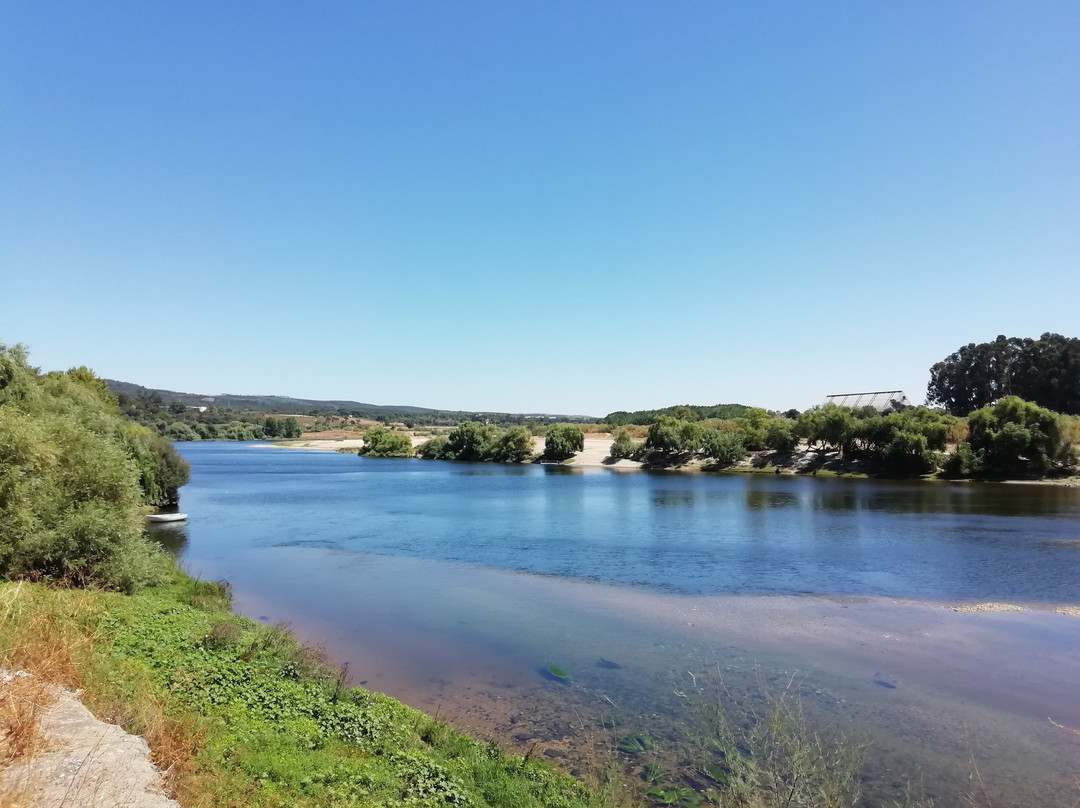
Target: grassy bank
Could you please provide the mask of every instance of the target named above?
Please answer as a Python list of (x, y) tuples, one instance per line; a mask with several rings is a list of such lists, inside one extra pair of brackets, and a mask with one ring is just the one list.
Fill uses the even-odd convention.
[(463, 736), (442, 723), (383, 695), (341, 685), (343, 676), (315, 649), (302, 645), (286, 631), (231, 614), (227, 590), (217, 583), (195, 581), (177, 572), (171, 583), (132, 595), (56, 588), (26, 583), (0, 583), (0, 667), (29, 671), (48, 681), (84, 691), (83, 700), (97, 716), (145, 737), (173, 795), (185, 806), (467, 806), (499, 808), (617, 806), (616, 797), (588, 787), (542, 763), (506, 754), (497, 746)]

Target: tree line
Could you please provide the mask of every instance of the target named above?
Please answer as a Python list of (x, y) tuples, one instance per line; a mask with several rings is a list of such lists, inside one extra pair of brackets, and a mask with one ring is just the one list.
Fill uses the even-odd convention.
[(967, 344), (931, 367), (927, 395), (928, 403), (940, 405), (953, 415), (964, 416), (1008, 396), (1016, 396), (1058, 413), (1072, 415), (1080, 414), (1080, 340), (1046, 332), (1037, 339), (999, 336), (992, 342)]
[[(533, 444), (534, 436), (532, 431), (524, 426), (499, 427), (470, 420), (459, 425), (445, 434), (432, 437), (414, 449), (411, 438), (407, 433), (396, 432), (381, 426), (371, 428), (364, 433), (364, 444), (358, 452), (362, 456), (403, 458), (417, 456), (423, 459), (458, 461), (520, 463), (536, 459)], [(573, 424), (555, 424), (545, 430), (543, 450), (540, 459), (558, 462), (569, 458), (584, 448), (584, 434), (581, 427)]]
[(211, 406), (202, 411), (175, 401), (167, 404), (157, 392), (144, 392), (135, 397), (120, 392), (116, 397), (121, 414), (172, 441), (224, 440), (247, 441), (280, 438), (299, 438), (303, 431), (298, 419), (290, 416), (277, 417), (251, 412), (242, 412), (223, 406)]
[(190, 468), (167, 440), (120, 415), (118, 404), (101, 380), (85, 367), (44, 374), (30, 366), (24, 348), (0, 345), (0, 574), (6, 578), (44, 579), (130, 591), (166, 580), (172, 569), (171, 561), (143, 536), (143, 513), (147, 506), (175, 504), (179, 488), (189, 480)]
[[(949, 477), (1040, 477), (1055, 469), (1063, 470), (1077, 463), (1076, 451), (1069, 440), (1069, 427), (1063, 416), (1016, 397), (1006, 397), (962, 419), (938, 409), (898, 405), (883, 413), (871, 407), (851, 408), (830, 403), (802, 412), (794, 418), (751, 407), (739, 418), (705, 424), (661, 415), (649, 426), (643, 442), (636, 442), (627, 427), (617, 428), (609, 452), (613, 458), (631, 458), (652, 466), (672, 466), (700, 460), (717, 468), (734, 465), (752, 452), (766, 450), (788, 455), (802, 444), (809, 450), (835, 453), (839, 459), (858, 464), (869, 473), (896, 476), (919, 476), (939, 471)], [(946, 455), (948, 445), (956, 447)]]

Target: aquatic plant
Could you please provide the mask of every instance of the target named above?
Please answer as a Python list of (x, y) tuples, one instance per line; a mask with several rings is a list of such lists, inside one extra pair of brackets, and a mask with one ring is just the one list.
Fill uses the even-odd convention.
[(644, 765), (641, 775), (642, 779), (647, 783), (651, 785), (657, 784), (663, 776), (663, 769), (659, 764), (650, 762)]
[(747, 808), (848, 808), (858, 803), (861, 795), (859, 769), (867, 745), (838, 736), (826, 737), (808, 728), (797, 684), (793, 677), (778, 695), (760, 682), (761, 702), (738, 705), (730, 701), (721, 681), (708, 685), (692, 676), (694, 686), (683, 694), (694, 713), (693, 728), (699, 735), (697, 770), (714, 783), (706, 793), (716, 803)]
[(702, 796), (690, 788), (682, 787), (675, 788), (650, 788), (645, 795), (661, 805), (672, 805), (687, 806), (687, 808), (695, 808), (701, 805), (703, 800)]
[(617, 748), (621, 751), (628, 754), (637, 754), (652, 748), (654, 744), (650, 735), (644, 731), (639, 733), (631, 733), (623, 737), (620, 741)]
[(565, 684), (572, 684), (572, 677), (566, 670), (554, 664), (550, 664), (541, 670), (546, 678)]

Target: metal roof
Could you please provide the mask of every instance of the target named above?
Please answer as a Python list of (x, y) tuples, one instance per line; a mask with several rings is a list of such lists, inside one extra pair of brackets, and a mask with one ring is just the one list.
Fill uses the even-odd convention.
[(828, 395), (824, 403), (831, 403), (841, 406), (854, 408), (873, 407), (880, 412), (888, 409), (893, 401), (908, 405), (909, 401), (902, 390), (839, 394)]

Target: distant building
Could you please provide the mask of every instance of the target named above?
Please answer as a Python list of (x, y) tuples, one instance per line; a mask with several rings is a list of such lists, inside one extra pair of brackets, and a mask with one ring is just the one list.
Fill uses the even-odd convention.
[(824, 404), (832, 403), (839, 406), (855, 408), (872, 407), (879, 412), (883, 412), (891, 408), (895, 405), (909, 406), (910, 402), (902, 390), (840, 394), (827, 395)]

